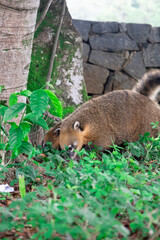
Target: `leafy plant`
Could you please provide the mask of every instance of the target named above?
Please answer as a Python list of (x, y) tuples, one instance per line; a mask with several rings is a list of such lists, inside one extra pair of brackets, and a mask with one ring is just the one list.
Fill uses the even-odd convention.
[[(42, 127), (48, 131), (48, 125), (44, 119), (43, 115), (46, 110), (50, 112), (53, 111), (57, 116), (62, 117), (62, 109), (61, 104), (58, 98), (50, 90), (40, 89), (33, 92), (26, 90), (16, 93), (11, 94), (9, 101), (9, 107), (2, 105), (0, 107), (0, 112), (1, 120), (0, 124), (4, 135), (8, 140), (4, 142), (3, 138), (1, 136), (0, 149), (4, 151), (11, 151), (11, 159), (15, 158), (21, 153), (27, 154), (30, 160), (38, 151), (30, 144), (28, 135), (31, 129), (31, 124), (36, 124)], [(22, 115), (20, 121), (18, 125), (12, 121), (20, 114)], [(27, 103), (18, 102), (18, 96), (22, 96), (26, 98)], [(6, 132), (6, 125), (9, 124), (10, 128), (9, 133)], [(25, 109), (30, 109), (29, 112)]]
[[(79, 161), (74, 161), (70, 159), (65, 155), (65, 151), (60, 154), (65, 156), (59, 156), (59, 151), (51, 148), (50, 144), (44, 148), (45, 157), (40, 167), (44, 169), (44, 177), (49, 177), (45, 186), (40, 185), (34, 188), (33, 192), (27, 193), (23, 199), (18, 199), (5, 208), (0, 210), (2, 222), (0, 222), (0, 229), (5, 226), (2, 231), (9, 230), (11, 233), (13, 228), (16, 228), (19, 234), (28, 225), (37, 230), (32, 232), (32, 239), (105, 239), (159, 239), (160, 217), (160, 174), (159, 170), (160, 164), (160, 157), (157, 149), (160, 142), (160, 138), (152, 139), (147, 134), (141, 137), (140, 142), (132, 143), (128, 144), (127, 149), (120, 148), (115, 145), (110, 153), (102, 153), (101, 157), (97, 156), (97, 151), (84, 149), (78, 153), (79, 157)], [(148, 144), (152, 144), (152, 149), (148, 148)], [(138, 154), (134, 154), (137, 150)]]

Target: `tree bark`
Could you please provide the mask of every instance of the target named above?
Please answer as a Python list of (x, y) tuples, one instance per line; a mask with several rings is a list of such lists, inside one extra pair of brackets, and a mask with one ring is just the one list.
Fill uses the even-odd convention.
[(12, 1), (0, 0), (0, 85), (4, 85), (5, 89), (0, 95), (0, 100), (8, 100), (11, 93), (25, 89), (26, 87), (28, 75), (31, 58), (32, 45), (37, 15), (37, 10), (39, 6), (40, 0), (34, 0)]

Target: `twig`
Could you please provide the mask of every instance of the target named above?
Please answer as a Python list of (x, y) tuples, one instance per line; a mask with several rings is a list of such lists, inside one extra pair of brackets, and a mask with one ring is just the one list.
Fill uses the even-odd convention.
[[(60, 32), (63, 20), (65, 13), (66, 4), (66, 0), (64, 0), (62, 8), (62, 10), (58, 26), (54, 42), (51, 56), (49, 68), (47, 78), (46, 83), (50, 83), (51, 79), (52, 69), (53, 71), (53, 65), (55, 57), (57, 46)], [(46, 85), (46, 89), (50, 88), (49, 87), (49, 85)]]
[(47, 111), (44, 113), (44, 116), (54, 120), (54, 121), (59, 122), (61, 121), (61, 118), (55, 116), (51, 114)]
[[(1, 165), (4, 166), (5, 166), (5, 161), (6, 151), (2, 150), (0, 152), (2, 159)], [(0, 169), (1, 171), (1, 167)]]
[(35, 31), (36, 31), (44, 19), (52, 2), (53, 2), (53, 0), (49, 0), (42, 14), (35, 27)]

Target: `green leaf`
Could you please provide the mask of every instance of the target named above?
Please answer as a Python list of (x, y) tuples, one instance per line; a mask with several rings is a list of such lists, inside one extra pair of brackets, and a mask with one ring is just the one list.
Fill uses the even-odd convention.
[(0, 94), (4, 88), (5, 89), (4, 85), (0, 85)]
[(17, 128), (13, 130), (11, 128), (9, 131), (9, 142), (10, 146), (14, 149), (15, 148), (19, 148), (21, 146), (23, 135), (22, 131), (20, 127)]
[(33, 151), (33, 146), (28, 142), (22, 141), (21, 148), (20, 146), (20, 151), (21, 153), (25, 153), (27, 155), (31, 154), (29, 153)]
[(30, 124), (31, 123), (26, 122), (22, 122), (22, 124), (21, 122), (19, 126), (21, 127), (23, 134), (24, 139), (26, 136), (27, 136), (31, 129)]
[(129, 189), (133, 192), (132, 193), (139, 195), (140, 195), (140, 191), (137, 189), (130, 188), (132, 189)]
[(0, 150), (5, 150), (6, 145), (4, 144), (6, 143), (0, 143)]
[(25, 183), (24, 175), (18, 175), (19, 185), (19, 187), (21, 198), (24, 198), (26, 194), (26, 190)]
[(27, 114), (24, 118), (24, 120), (27, 120), (42, 127), (47, 130), (49, 130), (48, 126), (44, 119), (43, 118), (39, 118), (37, 119), (35, 115), (36, 114), (31, 113)]
[(10, 95), (9, 102), (9, 107), (10, 107), (15, 104), (17, 103), (18, 98), (17, 97), (17, 93), (14, 93)]
[(30, 97), (32, 93), (30, 90), (24, 90), (20, 92), (20, 94), (21, 96)]
[(17, 128), (20, 127), (14, 122), (9, 122), (10, 126), (11, 124), (11, 129), (10, 130), (12, 131)]
[(16, 116), (21, 112), (22, 112), (22, 111), (26, 105), (25, 103), (17, 103), (15, 104), (6, 110), (4, 117), (4, 120), (5, 122), (10, 120), (14, 118)]
[(48, 105), (48, 96), (45, 91), (40, 89), (41, 90), (37, 90), (32, 93), (30, 99), (30, 106), (33, 113), (37, 115), (38, 118), (44, 113)]
[(25, 178), (26, 179), (24, 180), (29, 179), (33, 181), (36, 179), (37, 174), (33, 167), (34, 166), (29, 165), (27, 166), (26, 166), (22, 168), (18, 168), (16, 171), (16, 177), (20, 176), (18, 175), (23, 175)]
[[(62, 107), (61, 102), (52, 91), (45, 89), (44, 91), (46, 92), (51, 101), (50, 107), (51, 105), (51, 109), (50, 113), (57, 116), (57, 115), (62, 118)], [(52, 111), (53, 106), (54, 108)]]
[(130, 233), (128, 229), (122, 225), (118, 225), (118, 224), (114, 227), (125, 237), (127, 237)]
[(1, 106), (0, 109), (0, 114), (3, 118), (5, 113), (8, 108), (7, 106)]

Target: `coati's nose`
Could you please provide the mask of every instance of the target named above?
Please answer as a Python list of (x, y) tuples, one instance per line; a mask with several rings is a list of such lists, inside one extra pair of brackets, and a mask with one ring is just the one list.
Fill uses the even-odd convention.
[(69, 156), (72, 160), (73, 159), (76, 157), (76, 152), (74, 151), (74, 147), (71, 145), (68, 146)]

